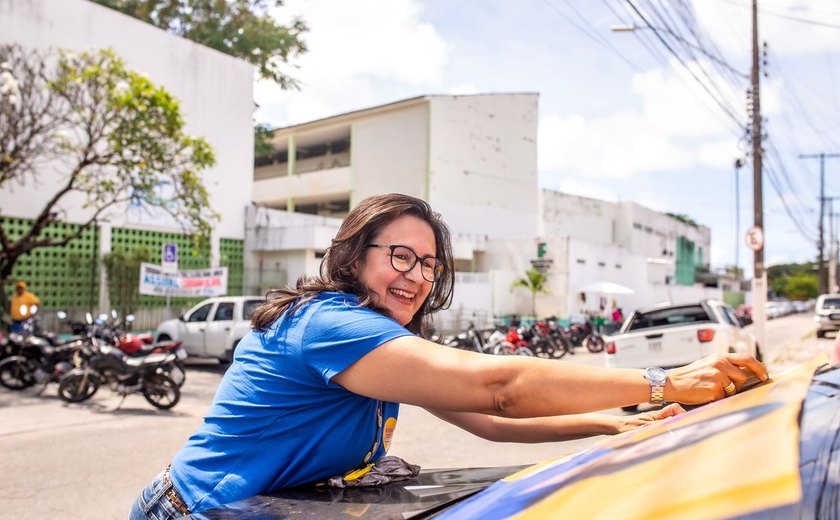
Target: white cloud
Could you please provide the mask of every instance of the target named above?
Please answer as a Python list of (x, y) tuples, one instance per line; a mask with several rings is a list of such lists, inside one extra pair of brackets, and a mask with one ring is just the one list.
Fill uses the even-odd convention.
[(273, 13), (282, 21), (298, 14), (311, 29), (304, 36), (309, 51), (295, 61), (300, 68), (291, 74), (301, 82), (301, 90), (287, 92), (268, 82), (260, 81), (255, 84), (255, 96), (261, 108), (257, 119), (277, 125), (297, 123), (384, 102), (383, 98), (393, 94), (384, 90), (390, 86), (402, 94), (407, 88), (428, 88), (439, 84), (451, 49), (431, 25), (420, 20), (421, 6), (419, 0), (358, 0), (351, 2), (340, 0), (320, 0), (316, 2), (293, 0)]

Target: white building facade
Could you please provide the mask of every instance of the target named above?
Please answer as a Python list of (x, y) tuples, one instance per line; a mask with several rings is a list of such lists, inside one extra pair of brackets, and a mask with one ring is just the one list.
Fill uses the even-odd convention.
[[(202, 182), (209, 192), (210, 206), (222, 216), (214, 227), (206, 263), (214, 266), (228, 262), (239, 265), (241, 280), (242, 246), (245, 235), (245, 209), (251, 202), (253, 178), (253, 90), (254, 68), (248, 63), (164, 31), (149, 24), (86, 0), (0, 0), (0, 44), (16, 43), (26, 49), (83, 51), (110, 48), (125, 61), (127, 67), (143, 74), (179, 99), (186, 132), (204, 138), (212, 147), (217, 161), (214, 166), (202, 172)], [(161, 211), (126, 203), (103, 214), (96, 224), (92, 242), (96, 250), (88, 253), (93, 260), (111, 252), (112, 244), (150, 247), (155, 255), (159, 254), (160, 240), (189, 242), (182, 227)], [(7, 220), (35, 218), (53, 194), (67, 170), (58, 161), (55, 167), (46, 167), (38, 173), (37, 183), (6, 185), (0, 193), (0, 215)], [(79, 197), (67, 197), (59, 209), (63, 221), (72, 225), (87, 222), (92, 214), (92, 210), (83, 208)], [(37, 291), (52, 291), (49, 268), (45, 267), (39, 283), (39, 273), (28, 273)], [(103, 268), (99, 285), (99, 306), (107, 311), (108, 301)], [(48, 294), (44, 300), (53, 304), (62, 301), (58, 294)], [(33, 259), (33, 269), (45, 262)], [(165, 186), (159, 195), (167, 197)]]
[[(679, 301), (720, 296), (720, 290), (703, 288), (693, 283), (694, 270), (709, 263), (710, 230), (629, 202), (615, 203), (539, 189), (536, 170), (537, 94), (487, 94), (466, 96), (424, 96), (276, 130), (273, 138), (274, 154), (256, 159), (254, 190), (255, 209), (249, 212), (247, 250), (252, 272), (278, 271), (291, 284), (299, 275), (314, 274), (341, 219), (360, 200), (372, 194), (399, 192), (423, 198), (442, 214), (452, 231), (456, 270), (456, 289), (451, 310), (441, 316), (444, 326), (463, 327), (470, 321), (487, 326), (496, 315), (530, 314), (563, 316), (618, 305), (626, 310), (663, 301)], [(536, 298), (536, 310), (530, 293), (523, 289), (511, 290), (512, 283), (535, 264), (547, 274), (549, 293)], [(580, 287), (594, 281), (609, 281), (633, 289), (630, 295), (581, 294)]]
[[(162, 86), (179, 100), (187, 132), (205, 138), (215, 151), (216, 164), (203, 172), (203, 181), (210, 194), (211, 207), (222, 215), (213, 232), (217, 249), (219, 237), (244, 239), (245, 208), (251, 201), (253, 173), (253, 67), (246, 62), (168, 33), (149, 24), (85, 0), (26, 0), (0, 0), (0, 43), (16, 43), (28, 49), (64, 49), (74, 51), (111, 48), (124, 60), (129, 68), (145, 74), (154, 83)], [(3, 215), (33, 219), (54, 193), (47, 188), (56, 184), (62, 173), (46, 168), (39, 175), (40, 187), (30, 185), (5, 189), (0, 194)], [(177, 224), (164, 217), (135, 210), (127, 204), (108, 213), (108, 225), (183, 232)], [(61, 208), (69, 222), (84, 222), (91, 213), (72, 201)]]
[[(450, 226), (458, 271), (473, 271), (481, 259), (488, 239), (530, 237), (536, 235), (538, 193), (536, 164), (537, 94), (488, 94), (465, 96), (424, 96), (277, 130), (273, 142), (276, 152), (270, 157), (256, 159), (253, 202), (260, 208), (282, 209), (327, 217), (343, 217), (357, 202), (370, 195), (393, 192), (409, 194), (427, 200)], [(260, 262), (284, 269), (289, 282), (310, 271), (330, 242), (313, 234), (296, 249), (277, 249), (259, 240), (248, 243), (252, 271)], [(287, 227), (299, 225), (277, 218), (273, 222), (277, 234), (289, 233)], [(255, 229), (260, 219), (248, 225)]]

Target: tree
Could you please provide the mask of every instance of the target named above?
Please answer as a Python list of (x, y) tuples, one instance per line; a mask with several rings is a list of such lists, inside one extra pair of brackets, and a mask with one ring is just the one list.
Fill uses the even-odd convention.
[(819, 291), (819, 284), (817, 275), (811, 273), (806, 274), (799, 274), (790, 276), (786, 278), (786, 282), (783, 290), (786, 297), (792, 300), (805, 300), (818, 297)]
[(137, 299), (139, 292), (138, 281), (140, 274), (141, 263), (149, 261), (150, 255), (148, 250), (142, 247), (132, 251), (130, 254), (120, 248), (103, 256), (103, 262), (107, 275), (110, 301), (116, 309), (120, 316), (125, 316), (136, 311)]
[(800, 264), (782, 264), (771, 266), (767, 268), (768, 286), (774, 294), (792, 299), (806, 299), (816, 297), (819, 291), (818, 286), (818, 278), (816, 272), (817, 264), (813, 262), (807, 262)]
[(309, 29), (301, 19), (295, 18), (287, 25), (279, 24), (268, 12), (269, 3), (277, 7), (284, 5), (282, 0), (174, 0), (94, 0), (95, 2), (134, 17), (178, 35), (222, 52), (242, 59), (257, 66), (261, 77), (275, 81), (284, 89), (297, 87), (297, 81), (282, 71), (284, 66), (288, 66), (289, 60), (307, 51), (301, 36)]
[(511, 287), (511, 292), (517, 288), (525, 288), (531, 292), (532, 298), (532, 315), (536, 317), (536, 298), (538, 294), (548, 294), (548, 290), (546, 287), (547, 279), (546, 275), (534, 268), (526, 270), (525, 277), (514, 281)]
[[(278, 83), (283, 89), (298, 88), (298, 82), (283, 71), (283, 67), (294, 68), (289, 63), (291, 59), (308, 51), (301, 36), (309, 29), (301, 19), (295, 18), (287, 25), (279, 24), (268, 12), (268, 5), (283, 6), (283, 0), (162, 0), (92, 0), (98, 3), (161, 28), (169, 32), (244, 60), (257, 66), (260, 76)], [(254, 152), (256, 157), (271, 154), (274, 150), (270, 140), (273, 134), (266, 125), (254, 124)]]
[[(210, 209), (208, 194), (201, 182), (200, 172), (214, 163), (213, 151), (204, 139), (186, 134), (178, 100), (137, 72), (129, 71), (112, 50), (93, 51), (77, 54), (64, 51), (58, 53), (27, 51), (16, 45), (0, 45), (0, 190), (23, 186), (55, 190), (27, 231), (18, 237), (10, 236), (0, 218), (0, 295), (5, 295), (3, 288), (19, 258), (37, 248), (65, 245), (79, 236), (109, 209), (121, 209), (131, 200), (161, 209), (174, 217), (199, 243), (206, 242), (217, 214)], [(87, 217), (76, 229), (59, 236), (42, 234), (47, 226), (62, 219), (63, 207), (79, 202)], [(161, 184), (167, 184), (172, 200), (160, 198), (157, 190)], [(47, 170), (60, 172), (60, 176), (43, 183), (43, 176)]]

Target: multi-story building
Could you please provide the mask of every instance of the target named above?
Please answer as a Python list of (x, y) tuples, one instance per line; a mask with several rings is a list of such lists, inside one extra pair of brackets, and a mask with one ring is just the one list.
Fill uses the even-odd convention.
[[(536, 156), (537, 94), (488, 94), (464, 96), (424, 96), (276, 130), (273, 137), (274, 154), (255, 159), (253, 201), (263, 212), (249, 212), (249, 243), (253, 272), (262, 272), (261, 265), (287, 271), (284, 277), (291, 281), (301, 274), (312, 273), (329, 242), (320, 231), (337, 223), (322, 218), (341, 218), (361, 199), (377, 193), (400, 192), (426, 199), (451, 227), (457, 270), (474, 272), (489, 239), (531, 237), (536, 235), (538, 196)], [(261, 208), (275, 208), (314, 215), (305, 224), (298, 215), (270, 213)], [(293, 234), (285, 243), (268, 243)]]
[(274, 153), (255, 159), (254, 207), (248, 212), (247, 257), (261, 280), (251, 285), (267, 289), (272, 273), (280, 272), (279, 280), (292, 281), (302, 274), (314, 274), (341, 219), (360, 199), (376, 193), (399, 192), (421, 197), (442, 214), (452, 231), (456, 270), (456, 290), (451, 315), (480, 320), (501, 314), (530, 313), (531, 297), (526, 291), (511, 291), (511, 284), (534, 264), (547, 273), (549, 294), (538, 297), (537, 313), (566, 315), (572, 312), (597, 309), (604, 295), (581, 295), (578, 288), (596, 280), (607, 280), (633, 288), (634, 294), (617, 297), (626, 309), (663, 300), (708, 296), (709, 291), (695, 286), (693, 275), (698, 266), (708, 265), (710, 229), (627, 202), (615, 203), (538, 189), (536, 169), (537, 94), (487, 94), (466, 96), (424, 96), (279, 129), (273, 134)]
[[(107, 309), (107, 293), (98, 277), (105, 274), (95, 265), (75, 273), (71, 268), (75, 257), (87, 265), (116, 248), (127, 250), (144, 247), (150, 251), (152, 262), (159, 260), (162, 242), (176, 242), (182, 245), (181, 268), (193, 268), (226, 265), (230, 268), (229, 283), (231, 291), (241, 290), (243, 244), (245, 232), (245, 209), (251, 201), (253, 174), (252, 88), (254, 68), (248, 63), (166, 32), (153, 26), (86, 0), (26, 0), (0, 0), (0, 43), (16, 43), (28, 49), (65, 49), (73, 51), (110, 48), (125, 61), (129, 68), (143, 73), (178, 98), (187, 132), (205, 138), (215, 151), (216, 164), (202, 173), (203, 182), (209, 192), (211, 207), (222, 216), (215, 226), (209, 251), (197, 256), (191, 255), (190, 239), (179, 225), (162, 213), (141, 205), (124, 204), (108, 212), (88, 232), (65, 248), (45, 248), (22, 257), (13, 276), (25, 278), (49, 308), (82, 306)], [(21, 233), (53, 194), (64, 171), (60, 168), (47, 166), (24, 185), (6, 185), (0, 193), (0, 216), (13, 236)], [(88, 220), (92, 210), (84, 208), (78, 199), (72, 199), (60, 207), (64, 221), (56, 226), (72, 227)]]

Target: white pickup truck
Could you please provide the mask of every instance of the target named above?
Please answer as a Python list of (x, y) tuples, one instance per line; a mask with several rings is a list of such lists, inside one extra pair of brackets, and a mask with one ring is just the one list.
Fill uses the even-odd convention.
[(675, 305), (667, 304), (636, 310), (626, 319), (618, 333), (606, 337), (605, 360), (607, 367), (632, 368), (642, 368), (653, 366), (668, 368), (685, 365), (713, 353), (723, 354), (733, 352), (749, 353), (761, 360), (761, 353), (751, 333), (745, 330), (730, 306), (718, 300), (704, 300), (700, 302)]

